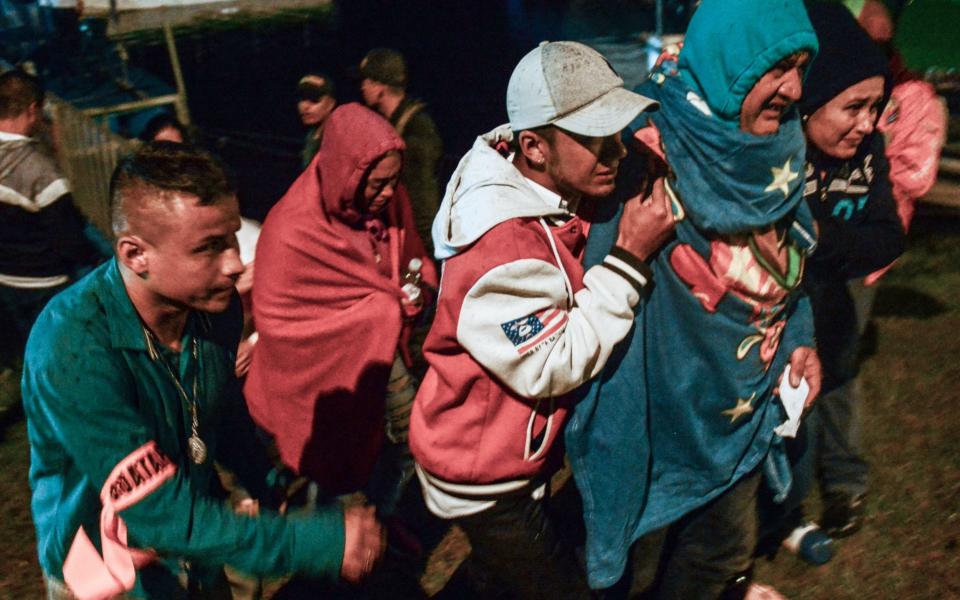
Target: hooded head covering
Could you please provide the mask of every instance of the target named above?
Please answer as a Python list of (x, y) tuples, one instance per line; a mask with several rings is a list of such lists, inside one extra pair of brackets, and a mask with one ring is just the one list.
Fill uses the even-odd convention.
[(692, 18), (685, 37), (678, 64), (680, 75), (703, 98), (714, 114), (729, 122), (738, 122), (741, 104), (760, 77), (782, 59), (798, 51), (807, 51), (815, 54), (817, 50), (817, 39), (812, 29), (802, 2), (798, 0), (704, 0)]
[[(671, 170), (665, 181), (676, 219), (675, 235), (650, 260), (656, 283), (637, 315), (632, 332), (613, 352), (603, 372), (584, 387), (565, 432), (566, 447), (579, 488), (583, 490), (587, 569), (592, 588), (612, 586), (622, 576), (633, 541), (714, 500), (769, 458), (775, 461), (774, 430), (783, 420), (779, 404), (774, 404), (773, 391), (795, 347), (812, 344), (812, 319), (798, 288), (804, 256), (813, 250), (813, 219), (802, 193), (805, 152), (804, 136), (795, 110), (787, 112), (773, 135), (757, 135), (739, 130), (737, 117), (744, 97), (770, 67), (798, 50), (816, 51), (816, 39), (800, 0), (705, 0), (691, 26), (675, 69), (666, 59), (640, 92), (661, 102), (662, 109), (649, 117), (655, 128), (637, 134), (651, 150), (662, 154)], [(597, 215), (592, 222), (583, 265), (598, 265), (614, 245), (622, 220)], [(789, 485), (788, 476), (770, 479), (776, 492)], [(622, 167), (617, 180), (637, 176)]]
[(744, 99), (760, 78), (777, 63), (800, 50), (816, 54), (817, 40), (801, 0), (705, 0), (695, 14), (676, 62), (667, 58), (638, 91), (660, 102), (663, 108), (648, 117), (660, 133), (667, 160), (676, 177), (671, 182), (684, 205), (687, 219), (699, 230), (725, 234), (739, 233), (763, 228), (780, 220), (802, 202), (801, 177), (805, 155), (805, 141), (796, 110), (786, 112), (775, 134), (759, 136), (739, 129), (739, 112)]
[(356, 203), (359, 186), (366, 172), (385, 155), (392, 151), (402, 151), (405, 147), (402, 139), (385, 118), (355, 102), (334, 109), (325, 127), (325, 133), (316, 158), (306, 171), (318, 176), (320, 185), (320, 199), (327, 216), (352, 224), (358, 223), (362, 217), (361, 208)]
[(880, 47), (868, 35), (843, 5), (820, 3), (809, 6), (809, 16), (820, 42), (820, 53), (809, 69), (802, 96), (796, 105), (803, 116), (812, 114), (847, 88), (871, 77), (880, 76), (884, 78), (884, 105), (890, 93), (891, 80), (888, 60)]
[[(259, 239), (253, 293), (254, 321), (260, 335), (244, 391), (253, 419), (274, 436), (284, 464), (316, 480), (329, 495), (359, 489), (369, 477), (383, 438), (384, 401), (387, 378), (403, 337), (401, 274), (412, 258), (422, 259), (424, 283), (436, 285), (436, 273), (415, 230), (409, 199), (402, 185), (380, 216), (363, 215), (355, 199), (364, 176), (387, 152), (403, 150), (403, 142), (389, 123), (378, 114), (354, 102), (338, 108), (330, 115), (318, 155), (267, 216)], [(389, 245), (389, 271), (376, 263), (368, 220), (380, 223), (377, 235)]]

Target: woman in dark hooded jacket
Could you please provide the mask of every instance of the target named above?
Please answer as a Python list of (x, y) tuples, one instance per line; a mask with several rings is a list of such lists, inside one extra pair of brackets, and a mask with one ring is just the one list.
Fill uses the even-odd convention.
[(861, 278), (895, 260), (904, 251), (904, 233), (896, 212), (882, 136), (875, 127), (890, 94), (891, 79), (886, 56), (842, 5), (818, 4), (809, 7), (809, 15), (820, 41), (820, 54), (812, 65), (799, 107), (807, 140), (807, 162), (804, 196), (818, 224), (818, 246), (809, 260), (804, 285), (813, 307), (817, 342), (824, 373), (823, 394), (811, 416), (807, 430), (814, 448), (825, 509), (819, 524), (829, 534), (838, 538), (853, 533), (861, 526), (867, 471), (859, 443), (860, 420), (856, 385), (858, 342), (868, 318), (874, 288), (864, 288)]

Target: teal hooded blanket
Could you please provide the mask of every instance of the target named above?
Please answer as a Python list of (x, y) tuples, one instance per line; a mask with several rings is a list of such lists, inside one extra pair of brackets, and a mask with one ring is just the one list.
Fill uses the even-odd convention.
[[(777, 442), (773, 429), (785, 419), (781, 406), (771, 393), (795, 348), (814, 344), (810, 305), (799, 289), (804, 260), (815, 245), (813, 220), (802, 198), (805, 146), (797, 113), (791, 109), (774, 136), (756, 136), (739, 131), (739, 106), (756, 81), (780, 60), (798, 51), (816, 52), (817, 41), (800, 0), (705, 0), (691, 23), (679, 62), (667, 62), (637, 91), (661, 102), (661, 110), (649, 117), (659, 134), (670, 172), (667, 183), (677, 220), (676, 238), (651, 259), (654, 287), (638, 311), (633, 332), (620, 344), (601, 375), (585, 389), (566, 430), (567, 449), (583, 499), (587, 534), (587, 567), (592, 588), (612, 586), (622, 575), (631, 543), (640, 536), (671, 523), (719, 495), (766, 460)], [(607, 201), (591, 227), (586, 266), (600, 263), (616, 240), (622, 202)], [(630, 165), (621, 165), (620, 199), (630, 195)]]

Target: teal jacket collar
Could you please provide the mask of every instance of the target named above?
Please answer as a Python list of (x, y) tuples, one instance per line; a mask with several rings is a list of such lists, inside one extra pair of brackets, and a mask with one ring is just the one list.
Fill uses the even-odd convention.
[[(156, 353), (152, 341), (145, 335), (143, 323), (132, 302), (126, 289), (118, 261), (114, 259), (104, 267), (105, 291), (102, 304), (107, 317), (106, 321), (110, 337), (111, 347), (119, 349), (127, 349), (148, 351), (153, 357)], [(209, 332), (211, 325), (208, 315), (194, 312), (188, 319), (185, 332), (193, 332), (198, 325), (201, 332)]]
[(102, 306), (106, 314), (106, 321), (110, 337), (111, 347), (118, 348), (148, 351), (148, 343), (142, 329), (142, 322), (127, 292), (120, 269), (118, 261), (114, 258), (105, 268), (104, 279), (106, 284), (103, 288)]

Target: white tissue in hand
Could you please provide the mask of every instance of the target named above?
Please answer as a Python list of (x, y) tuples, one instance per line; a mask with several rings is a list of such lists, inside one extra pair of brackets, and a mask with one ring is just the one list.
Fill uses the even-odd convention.
[(793, 388), (790, 383), (790, 364), (785, 368), (779, 389), (779, 396), (787, 414), (787, 420), (773, 431), (783, 437), (795, 437), (800, 424), (800, 418), (803, 412), (804, 404), (809, 392), (809, 385), (805, 378), (801, 378), (799, 385)]

